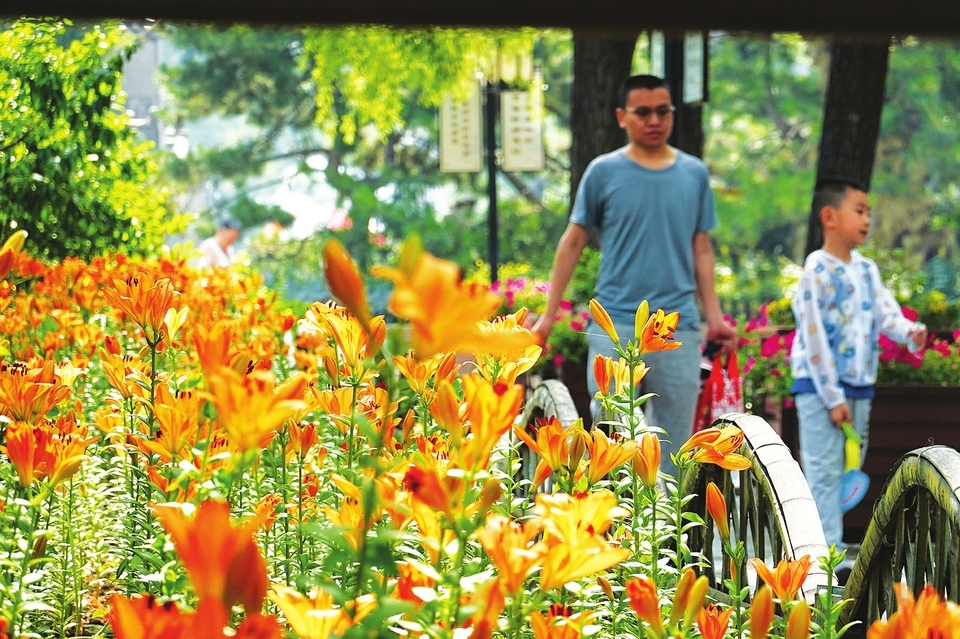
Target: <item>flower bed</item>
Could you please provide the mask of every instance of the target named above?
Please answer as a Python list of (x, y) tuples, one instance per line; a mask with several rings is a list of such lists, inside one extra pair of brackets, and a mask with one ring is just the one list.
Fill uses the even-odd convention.
[[(766, 583), (748, 608), (751, 585), (735, 579), (729, 584), (729, 605), (711, 601), (683, 531), (700, 523), (686, 518), (674, 480), (658, 475), (660, 441), (634, 417), (644, 351), (670, 347), (671, 316), (652, 312), (638, 339), (622, 346), (621, 358), (596, 362), (603, 404), (625, 416), (626, 434), (609, 438), (600, 431), (543, 422), (535, 433), (515, 432), (543, 458), (530, 480), (515, 472), (520, 455), (507, 438), (525, 395), (516, 380), (540, 355), (519, 314), (490, 319), (500, 300), (485, 287), (461, 283), (457, 268), (406, 244), (397, 268), (378, 267), (373, 274), (395, 283), (389, 310), (409, 323), (409, 344), (399, 339), (367, 308), (363, 278), (338, 243), (327, 244), (324, 261), (330, 288), (343, 305), (317, 303), (299, 318), (283, 310), (257, 280), (228, 271), (198, 272), (175, 260), (134, 261), (120, 256), (46, 266), (23, 258), (16, 241), (0, 250), (5, 364), (0, 367), (0, 478), (0, 637), (240, 638), (397, 636), (422, 638), (689, 636), (744, 635), (837, 636), (829, 626), (838, 609), (828, 602), (812, 619), (808, 602), (793, 599), (811, 559), (756, 569)], [(739, 429), (704, 430), (684, 446), (678, 466), (706, 463), (741, 469)], [(707, 504), (721, 531), (731, 530), (723, 498), (708, 488)], [(747, 560), (743, 544), (730, 536), (723, 542), (739, 576)], [(554, 492), (532, 494), (527, 487), (553, 476)], [(472, 364), (457, 366), (456, 351), (472, 352)]]

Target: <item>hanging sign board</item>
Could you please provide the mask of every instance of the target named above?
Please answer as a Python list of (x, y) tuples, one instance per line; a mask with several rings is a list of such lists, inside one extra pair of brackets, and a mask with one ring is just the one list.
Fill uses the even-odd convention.
[(683, 88), (683, 102), (687, 104), (704, 102), (706, 98), (705, 91), (705, 38), (703, 32), (687, 32), (684, 37), (684, 65)]
[(542, 128), (543, 124), (542, 91), (536, 82), (530, 90), (510, 90), (501, 92), (501, 146), (503, 153), (502, 166), (503, 170), (512, 172), (527, 171), (539, 171), (544, 169), (545, 163)]
[(481, 110), (479, 90), (475, 85), (468, 96), (462, 101), (455, 101), (451, 95), (445, 95), (440, 108), (440, 171), (444, 173), (465, 173), (481, 171), (483, 163), (483, 154), (481, 128)]

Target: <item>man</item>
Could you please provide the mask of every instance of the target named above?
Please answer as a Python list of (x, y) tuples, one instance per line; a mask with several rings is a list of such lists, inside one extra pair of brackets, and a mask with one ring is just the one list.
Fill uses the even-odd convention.
[(202, 266), (209, 268), (227, 268), (232, 263), (233, 255), (232, 245), (236, 242), (240, 234), (240, 224), (234, 220), (228, 219), (221, 223), (214, 235), (201, 242), (198, 248), (202, 254)]
[[(633, 336), (635, 313), (640, 302), (648, 299), (651, 310), (678, 311), (681, 317), (675, 337), (684, 344), (680, 349), (645, 355), (650, 371), (644, 379), (644, 391), (658, 394), (644, 406), (647, 422), (666, 431), (662, 458), (668, 460), (690, 435), (700, 384), (701, 335), (695, 293), (699, 296), (707, 324), (706, 340), (730, 343), (737, 333), (723, 318), (714, 287), (714, 256), (708, 233), (717, 224), (706, 166), (698, 159), (668, 145), (675, 109), (666, 83), (656, 76), (638, 75), (625, 80), (615, 116), (630, 140), (624, 148), (596, 158), (588, 167), (580, 183), (569, 225), (560, 240), (554, 262), (547, 307), (533, 328), (545, 341), (549, 337), (561, 300), (592, 231), (597, 233), (602, 258), (594, 295), (610, 315), (620, 336)], [(592, 397), (598, 391), (591, 361), (597, 353), (614, 356), (613, 344), (604, 332), (591, 325), (588, 329), (588, 386)]]

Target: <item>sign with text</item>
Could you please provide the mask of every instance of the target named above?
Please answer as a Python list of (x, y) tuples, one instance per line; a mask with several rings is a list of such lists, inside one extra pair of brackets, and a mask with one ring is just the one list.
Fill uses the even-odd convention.
[(528, 90), (510, 90), (501, 92), (501, 126), (503, 159), (502, 168), (506, 171), (543, 171), (545, 164), (542, 127), (543, 123), (542, 93), (539, 84)]
[(440, 171), (446, 173), (464, 173), (481, 171), (483, 163), (483, 154), (481, 128), (481, 107), (479, 90), (475, 85), (468, 96), (463, 101), (455, 101), (451, 95), (445, 95), (440, 108)]

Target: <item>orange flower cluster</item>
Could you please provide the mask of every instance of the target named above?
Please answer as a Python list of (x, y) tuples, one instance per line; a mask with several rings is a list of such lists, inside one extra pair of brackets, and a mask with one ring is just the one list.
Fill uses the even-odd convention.
[[(194, 612), (182, 612), (173, 601), (160, 605), (151, 597), (129, 598), (114, 594), (110, 616), (110, 622), (117, 639), (185, 639), (199, 637), (242, 637), (248, 639), (281, 639), (281, 627), (275, 618), (260, 613), (267, 591), (266, 565), (253, 536), (259, 523), (255, 520), (236, 526), (230, 520), (229, 507), (225, 502), (203, 501), (193, 517), (188, 517), (178, 504), (155, 505), (153, 512), (171, 537), (176, 551), (186, 569), (199, 603)], [(229, 629), (230, 611), (236, 605), (243, 605), (246, 617), (235, 631)]]
[(960, 637), (960, 606), (953, 602), (944, 600), (932, 585), (927, 584), (916, 599), (908, 585), (897, 582), (894, 586), (897, 602), (896, 611), (886, 619), (877, 620), (867, 631), (867, 639), (898, 639), (955, 638)]

